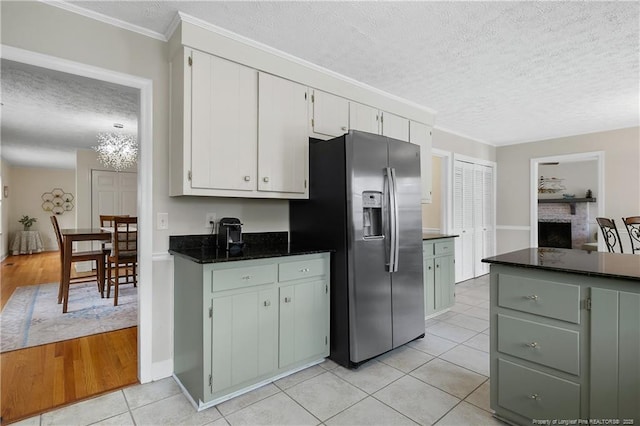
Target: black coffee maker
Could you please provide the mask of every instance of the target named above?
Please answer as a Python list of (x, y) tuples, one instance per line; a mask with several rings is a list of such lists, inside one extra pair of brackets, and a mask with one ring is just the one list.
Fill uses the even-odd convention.
[(217, 245), (218, 249), (222, 249), (227, 251), (231, 254), (236, 254), (241, 252), (244, 247), (244, 243), (242, 240), (242, 224), (238, 218), (225, 218), (220, 219), (218, 227), (217, 240)]

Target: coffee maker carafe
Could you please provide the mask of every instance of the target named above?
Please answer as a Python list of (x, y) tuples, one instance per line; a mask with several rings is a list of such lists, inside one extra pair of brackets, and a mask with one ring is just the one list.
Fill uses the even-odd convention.
[(223, 218), (219, 221), (217, 237), (217, 247), (220, 249), (224, 249), (232, 254), (242, 251), (244, 244), (242, 240), (242, 224), (238, 218)]

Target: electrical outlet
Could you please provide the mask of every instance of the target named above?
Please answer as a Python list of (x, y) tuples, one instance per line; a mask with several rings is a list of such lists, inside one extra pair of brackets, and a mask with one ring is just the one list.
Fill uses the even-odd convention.
[(206, 214), (205, 224), (205, 228), (210, 228), (215, 227), (216, 215), (215, 213), (211, 213), (211, 212)]
[(158, 213), (157, 216), (157, 229), (160, 230), (167, 230), (169, 226), (168, 221), (168, 213)]

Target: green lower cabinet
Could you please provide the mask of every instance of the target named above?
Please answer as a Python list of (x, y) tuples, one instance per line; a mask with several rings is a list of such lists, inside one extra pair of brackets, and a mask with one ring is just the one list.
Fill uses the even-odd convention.
[(491, 264), (490, 348), (491, 406), (497, 416), (515, 424), (529, 424), (555, 420), (557, 424), (636, 424), (640, 418), (640, 284), (636, 281)]
[(423, 241), (423, 268), (425, 300), (425, 316), (432, 316), (454, 305), (455, 301), (454, 295), (455, 287), (454, 238), (440, 239), (436, 242), (430, 241)]
[(283, 368), (312, 357), (320, 355), (326, 352), (328, 348), (328, 335), (326, 314), (328, 307), (328, 284), (325, 280), (299, 283), (280, 287), (280, 306), (279, 367)]
[(200, 264), (176, 256), (174, 263), (174, 374), (194, 403), (202, 410), (261, 384), (322, 360), (329, 355), (329, 253), (210, 264)]

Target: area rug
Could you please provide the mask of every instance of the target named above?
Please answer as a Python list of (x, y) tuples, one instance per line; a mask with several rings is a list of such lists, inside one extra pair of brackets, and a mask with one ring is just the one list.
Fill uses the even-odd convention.
[(0, 352), (2, 352), (85, 336), (129, 327), (137, 324), (137, 289), (130, 284), (120, 286), (118, 302), (118, 306), (113, 307), (113, 287), (111, 298), (101, 298), (95, 281), (81, 284), (72, 284), (69, 292), (68, 313), (62, 314), (62, 304), (57, 304), (58, 283), (54, 283), (17, 287), (0, 314)]

